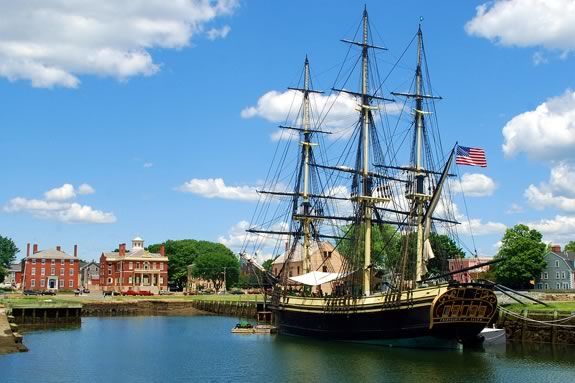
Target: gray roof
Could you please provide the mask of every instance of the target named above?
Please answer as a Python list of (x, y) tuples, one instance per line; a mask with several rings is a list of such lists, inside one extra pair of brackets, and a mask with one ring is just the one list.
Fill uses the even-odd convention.
[(32, 254), (25, 258), (28, 259), (38, 259), (42, 258), (49, 259), (76, 259), (76, 258), (61, 251), (59, 251), (55, 249), (49, 249), (45, 250), (42, 250)]
[(89, 262), (84, 262), (84, 264), (80, 266), (80, 270), (82, 270), (92, 265), (93, 265), (99, 268), (99, 263), (95, 262), (96, 261), (93, 261)]
[(21, 272), (22, 270), (22, 263), (18, 262), (20, 263), (14, 263), (10, 264), (10, 271), (15, 272)]

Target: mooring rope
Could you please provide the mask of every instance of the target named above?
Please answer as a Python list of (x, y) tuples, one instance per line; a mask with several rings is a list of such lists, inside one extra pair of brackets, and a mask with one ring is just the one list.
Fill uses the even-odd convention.
[(568, 328), (575, 328), (575, 325), (560, 324), (556, 322), (564, 322), (570, 319), (575, 318), (575, 315), (571, 315), (571, 316), (555, 320), (545, 321), (538, 320), (526, 317), (523, 316), (512, 311), (499, 306), (499, 310), (511, 316), (524, 321), (533, 322), (542, 325), (561, 327)]

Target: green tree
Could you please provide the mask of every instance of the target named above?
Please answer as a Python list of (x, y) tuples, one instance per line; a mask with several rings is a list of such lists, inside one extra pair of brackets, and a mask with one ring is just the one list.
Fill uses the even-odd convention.
[(546, 264), (544, 258), (546, 246), (542, 241), (542, 237), (541, 233), (522, 224), (518, 224), (511, 228), (507, 229), (502, 239), (502, 244), (495, 258), (503, 260), (497, 264), (496, 263), (494, 272), (498, 282), (513, 288), (526, 288), (530, 286), (530, 281), (540, 274)]
[[(386, 224), (381, 226), (374, 226), (372, 232), (372, 257), (374, 266), (383, 267), (389, 269), (393, 269), (398, 263), (400, 255), (401, 239), (401, 234), (397, 231), (395, 227)], [(354, 242), (350, 239), (354, 236), (363, 237), (363, 224), (353, 228), (349, 225), (342, 227), (341, 231), (345, 239), (340, 242), (337, 249), (344, 258), (353, 259), (354, 255)], [(363, 249), (363, 238), (359, 243), (358, 249)], [(364, 256), (362, 250), (360, 256)]]
[[(188, 272), (187, 267), (193, 264), (197, 257), (208, 254), (233, 254), (228, 248), (221, 244), (207, 241), (188, 239), (182, 240), (167, 240), (165, 243), (165, 253), (168, 258), (168, 276), (170, 281), (174, 283), (177, 287), (182, 288), (186, 285)], [(161, 244), (153, 244), (148, 247), (149, 252), (159, 252)]]
[(429, 237), (432, 249), (435, 257), (429, 260), (427, 266), (429, 275), (436, 274), (434, 275), (445, 273), (448, 269), (448, 264), (450, 259), (462, 259), (465, 255), (464, 251), (450, 238), (446, 235), (442, 235), (435, 233), (431, 233), (430, 237)]
[(567, 243), (564, 248), (564, 251), (573, 252), (575, 252), (575, 241), (571, 241)]
[(192, 266), (192, 273), (194, 277), (198, 277), (212, 282), (217, 291), (221, 288), (225, 278), (226, 284), (226, 288), (237, 284), (240, 272), (239, 262), (235, 255), (228, 249), (225, 246), (221, 245), (223, 248), (221, 252), (217, 253), (208, 253), (200, 255), (196, 258)]
[(266, 271), (271, 272), (272, 268), (272, 266), (274, 259), (270, 258), (270, 259), (265, 260), (262, 265), (262, 266)]
[(19, 251), (19, 250), (11, 239), (7, 237), (0, 236), (0, 281), (4, 281), (4, 278), (7, 273), (11, 263), (16, 259), (16, 255)]

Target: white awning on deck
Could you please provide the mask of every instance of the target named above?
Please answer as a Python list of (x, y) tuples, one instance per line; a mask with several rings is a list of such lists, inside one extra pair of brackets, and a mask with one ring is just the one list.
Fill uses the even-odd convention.
[(351, 273), (333, 273), (314, 271), (305, 274), (294, 277), (289, 278), (291, 281), (302, 284), (312, 286), (316, 286), (337, 280), (345, 277)]

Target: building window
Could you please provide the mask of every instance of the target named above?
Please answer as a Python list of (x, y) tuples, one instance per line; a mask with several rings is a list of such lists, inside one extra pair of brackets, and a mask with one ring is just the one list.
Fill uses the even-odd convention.
[(32, 264), (36, 264), (36, 259), (32, 259)]
[(36, 275), (36, 270), (37, 269), (33, 268), (31, 270), (31, 275)]
[(72, 258), (70, 261), (71, 266), (73, 263), (74, 265), (74, 261)]
[(557, 259), (555, 262), (555, 267), (559, 267), (559, 262)]
[(45, 287), (45, 280), (43, 279), (40, 280), (40, 285), (41, 287)]
[(42, 258), (41, 261), (42, 264), (45, 264), (46, 259)]
[(563, 283), (563, 289), (569, 289), (569, 284), (567, 283)]
[(128, 283), (131, 284), (132, 284), (132, 279), (131, 275), (128, 279)]
[(55, 265), (55, 259), (52, 259), (51, 262), (52, 265)]
[(63, 259), (61, 259), (61, 263), (60, 261), (61, 265), (63, 265), (65, 264), (65, 260)]
[(60, 276), (64, 276), (65, 272), (65, 270), (62, 266), (60, 269)]
[(545, 283), (545, 288), (546, 290), (549, 289), (548, 283)]
[(69, 287), (72, 288), (73, 286), (73, 280), (69, 280)]
[(72, 276), (74, 275), (74, 270), (75, 269), (71, 268), (69, 270), (69, 275)]
[(560, 272), (556, 272), (556, 279), (560, 279)]
[(323, 250), (322, 255), (324, 259), (331, 257), (332, 253), (331, 251), (324, 251)]
[(64, 287), (64, 280), (60, 279), (59, 282), (59, 287), (62, 288)]
[(542, 283), (538, 283), (537, 286), (538, 289), (542, 289)]
[(565, 279), (566, 277), (565, 271), (563, 271), (562, 274), (562, 279)]
[(55, 275), (55, 267), (52, 267), (51, 270), (51, 275)]
[(109, 267), (108, 270), (108, 275), (111, 275), (112, 273), (111, 267)]
[(164, 262), (161, 262), (160, 265), (160, 270), (164, 270)]
[(159, 277), (159, 282), (161, 286), (163, 283), (163, 277)]
[(31, 287), (35, 287), (35, 279), (32, 279), (31, 282)]
[(41, 275), (44, 276), (45, 274), (45, 269), (43, 266), (41, 269)]
[(131, 260), (129, 263), (129, 270), (133, 270), (133, 263)]
[(556, 283), (556, 289), (560, 289), (560, 283)]
[(108, 278), (108, 284), (112, 284), (112, 278)]
[(301, 274), (300, 273), (300, 268), (301, 267), (297, 266), (297, 275)]
[(328, 272), (328, 270), (327, 266), (323, 266), (322, 271), (324, 272)]
[(548, 272), (544, 272), (544, 278), (542, 279), (548, 279)]

